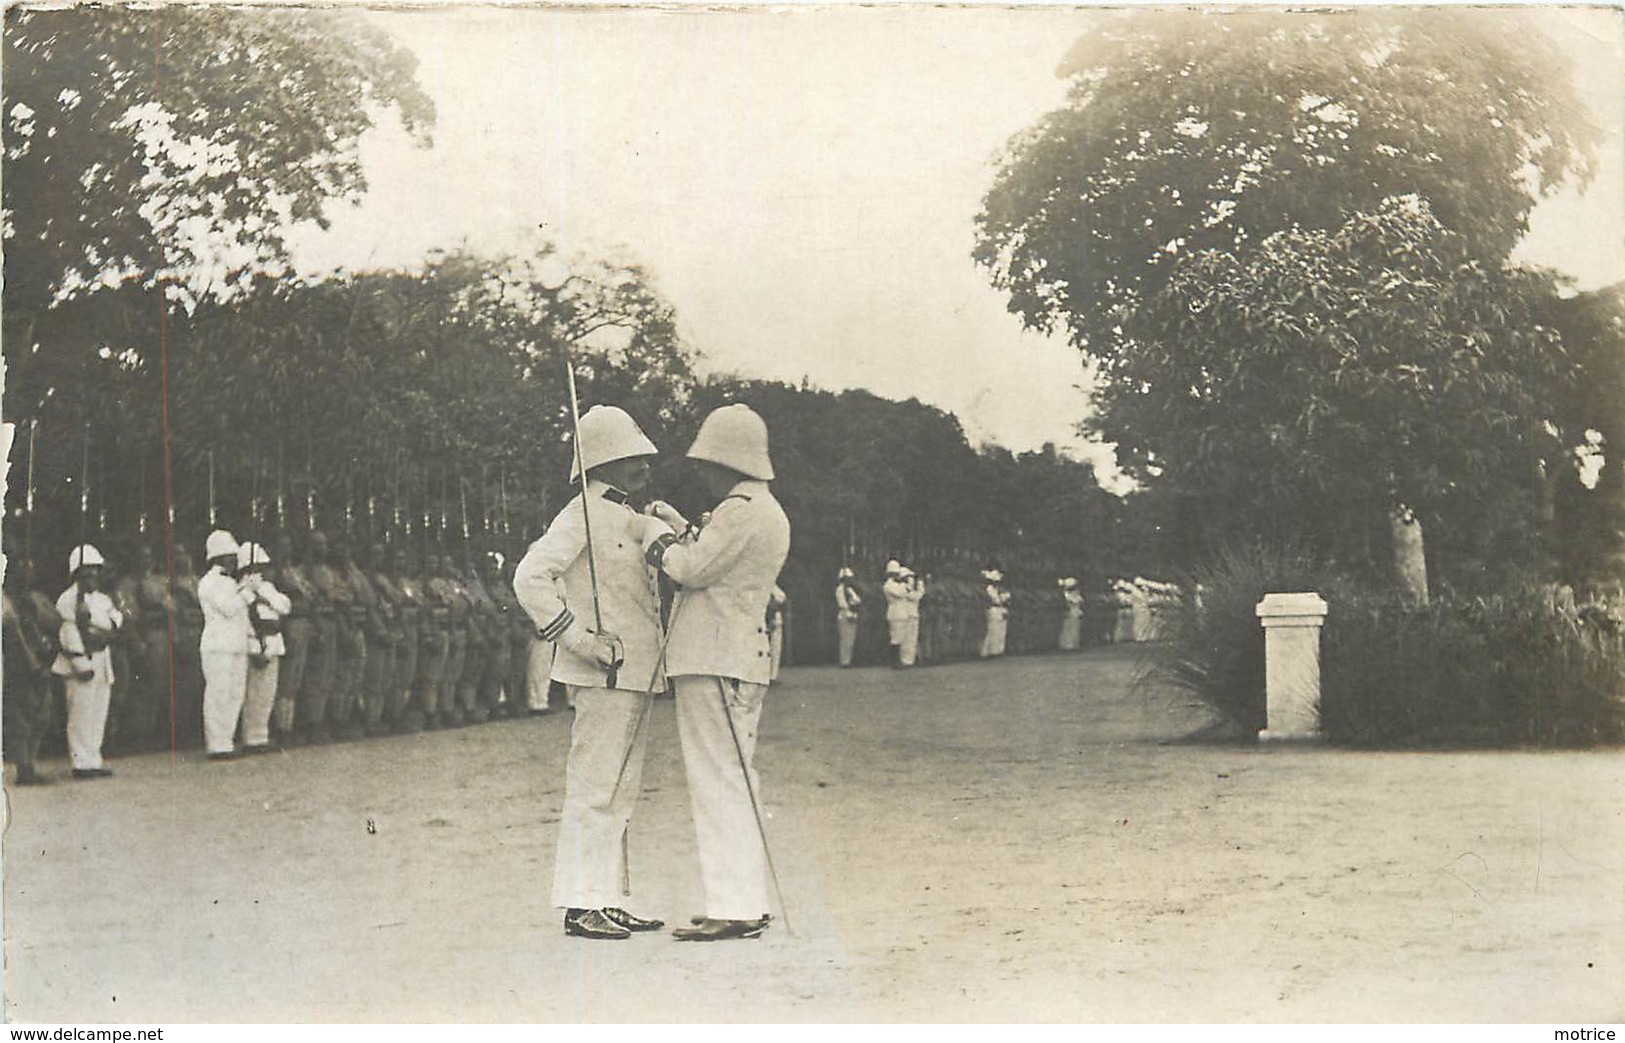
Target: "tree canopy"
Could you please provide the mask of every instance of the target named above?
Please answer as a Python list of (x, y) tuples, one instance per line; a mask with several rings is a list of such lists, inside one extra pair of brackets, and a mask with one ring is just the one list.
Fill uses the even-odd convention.
[(1506, 262), (1538, 197), (1567, 178), (1587, 178), (1598, 129), (1574, 95), (1567, 58), (1517, 12), (1365, 9), (1344, 12), (1112, 14), (1075, 46), (1059, 72), (1072, 81), (1067, 104), (1013, 140), (979, 214), (975, 256), (1029, 327), (1064, 330), (1101, 374), (1092, 429), (1118, 445), (1120, 464), (1141, 481), (1164, 482), (1206, 508), (1185, 513), (1210, 538), (1268, 530), (1273, 518), (1301, 529), (1326, 513), (1328, 542), (1359, 545), (1395, 501), (1439, 517), (1451, 498), (1518, 501), (1541, 462), (1560, 464), (1567, 450), (1548, 429), (1574, 373), (1540, 307), (1557, 289), (1550, 276), (1511, 270)]
[(277, 269), (284, 258), (283, 231), (291, 221), (324, 221), (331, 200), (356, 200), (366, 187), (356, 150), (359, 137), (390, 107), (425, 141), (434, 108), (414, 79), (415, 58), (354, 13), (314, 9), (244, 9), (162, 5), (140, 10), (119, 6), (55, 9), (9, 8), (6, 13), (3, 85), (7, 147), (5, 185), (5, 305), (8, 316), (35, 319), (44, 307), (104, 287), (169, 279), (173, 296), (188, 302), (245, 287), (257, 270)]

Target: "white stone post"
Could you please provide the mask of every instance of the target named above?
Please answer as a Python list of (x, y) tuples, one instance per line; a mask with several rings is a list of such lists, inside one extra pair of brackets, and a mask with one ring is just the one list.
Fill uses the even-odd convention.
[(1321, 739), (1319, 711), (1320, 687), (1320, 633), (1329, 605), (1316, 593), (1268, 593), (1256, 606), (1255, 611), (1265, 631), (1267, 727), (1258, 734), (1261, 741), (1315, 741)]

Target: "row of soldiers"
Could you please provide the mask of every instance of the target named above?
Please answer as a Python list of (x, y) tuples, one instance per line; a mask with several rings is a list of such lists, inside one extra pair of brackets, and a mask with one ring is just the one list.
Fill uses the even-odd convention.
[[(478, 550), (470, 544), (428, 545), (417, 552), (400, 543), (358, 545), (314, 530), (298, 540), (286, 531), (268, 540), (263, 575), (290, 603), (280, 628), (283, 649), (271, 722), (271, 741), (282, 746), (465, 724), (548, 709), (550, 645), (540, 642), (512, 592), (510, 563), (499, 552)], [(127, 563), (103, 562), (101, 584), (123, 620), (110, 639), (112, 691), (105, 727), (109, 751), (197, 747), (203, 740), (203, 669), (200, 645), (204, 623), (194, 559), (185, 543), (176, 543), (162, 564), (146, 545), (135, 546)], [(51, 662), (60, 622), (53, 597), (34, 583), (33, 565), (18, 555), (7, 572), (6, 691), (8, 741), (14, 718), (49, 719), (52, 701), (47, 672), (8, 668), (14, 663)], [(43, 730), (19, 723), (18, 733)], [(31, 715), (21, 710), (42, 703)]]
[(1058, 577), (1053, 591), (1009, 584), (996, 566), (971, 574), (952, 572), (921, 575), (895, 558), (887, 562), (879, 585), (861, 582), (850, 566), (842, 566), (837, 575), (834, 597), (837, 660), (843, 667), (880, 658), (869, 650), (888, 647), (887, 662), (903, 668), (918, 663), (1075, 649), (1112, 640), (1116, 608), (1110, 596), (1083, 594), (1076, 577)]

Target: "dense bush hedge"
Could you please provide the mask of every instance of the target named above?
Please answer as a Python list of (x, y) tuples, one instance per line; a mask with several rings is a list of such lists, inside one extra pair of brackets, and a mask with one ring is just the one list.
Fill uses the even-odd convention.
[(1427, 606), (1414, 606), (1362, 587), (1297, 549), (1230, 548), (1194, 574), (1166, 642), (1152, 649), (1151, 671), (1202, 698), (1246, 736), (1265, 726), (1263, 634), (1253, 609), (1265, 592), (1317, 590), (1331, 605), (1322, 640), (1322, 729), (1330, 741), (1352, 745), (1386, 747), (1475, 746), (1584, 746), (1625, 741), (1625, 598), (1594, 593), (1577, 602), (1569, 588), (1551, 587), (1492, 597), (1437, 597)]

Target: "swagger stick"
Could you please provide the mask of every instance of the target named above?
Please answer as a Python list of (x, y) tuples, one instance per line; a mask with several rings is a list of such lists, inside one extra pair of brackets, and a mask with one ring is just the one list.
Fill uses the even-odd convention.
[[(604, 635), (599, 598), (593, 542), (588, 501), (588, 482), (583, 459), (580, 431), (580, 415), (575, 378), (568, 343), (564, 343), (564, 352), (574, 434), (573, 440), (577, 474), (580, 480), (586, 549), (589, 567), (589, 578), (593, 604), (595, 632), (600, 635)], [(610, 663), (607, 671), (606, 684), (610, 688), (615, 688), (620, 662)]]
[(736, 725), (732, 716), (724, 679), (717, 677), (716, 682), (723, 712), (738, 760), (745, 788), (749, 797), (762, 846), (768, 872), (786, 929), (793, 937), (796, 933), (790, 921), (769, 844), (762, 813), (747, 761)]

